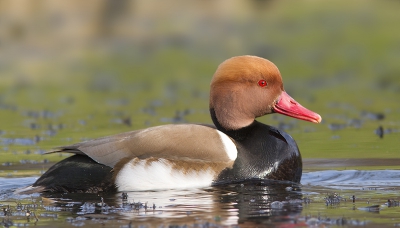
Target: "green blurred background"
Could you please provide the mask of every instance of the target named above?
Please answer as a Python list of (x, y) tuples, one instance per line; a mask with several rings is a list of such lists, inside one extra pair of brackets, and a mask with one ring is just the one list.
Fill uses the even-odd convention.
[[(161, 124), (185, 122), (211, 123), (208, 112), (209, 82), (219, 63), (232, 56), (249, 54), (267, 58), (279, 67), (288, 93), (306, 107), (319, 113), (323, 118), (323, 124), (317, 125), (276, 115), (259, 118), (262, 122), (283, 128), (297, 140), (304, 158), (399, 158), (400, 120), (400, 28), (399, 0), (316, 1), (310, 0), (288, 1), (267, 0), (235, 1), (220, 0), (214, 1), (156, 1), (152, 0), (60, 1), (43, 0), (24, 1), (0, 1), (0, 170), (0, 176), (19, 175), (38, 175), (37, 169), (46, 169), (46, 163), (62, 159), (64, 155), (42, 155), (47, 149), (88, 139)], [(384, 137), (380, 138), (376, 133), (379, 126), (383, 127)]]

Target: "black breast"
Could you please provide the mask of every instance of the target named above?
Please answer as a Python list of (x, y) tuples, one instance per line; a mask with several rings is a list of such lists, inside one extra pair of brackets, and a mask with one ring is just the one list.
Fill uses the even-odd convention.
[(300, 152), (295, 141), (288, 134), (273, 127), (254, 121), (250, 126), (237, 130), (224, 132), (235, 140), (238, 150), (238, 156), (232, 169), (226, 169), (219, 175), (215, 183), (237, 182), (238, 181), (257, 178), (262, 179), (289, 181), (300, 183), (302, 172), (302, 161)]

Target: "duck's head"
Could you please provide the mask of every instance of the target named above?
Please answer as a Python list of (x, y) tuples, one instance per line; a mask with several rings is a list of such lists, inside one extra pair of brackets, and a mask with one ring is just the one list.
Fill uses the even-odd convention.
[(238, 56), (229, 59), (220, 64), (215, 73), (211, 82), (210, 97), (210, 109), (214, 109), (217, 122), (226, 130), (235, 130), (250, 125), (254, 120), (257, 117), (276, 112), (285, 115), (299, 119), (317, 123), (321, 122), (321, 116), (318, 114), (307, 109), (302, 106), (286, 93), (284, 89), (281, 75), (277, 67), (269, 60), (254, 56)]

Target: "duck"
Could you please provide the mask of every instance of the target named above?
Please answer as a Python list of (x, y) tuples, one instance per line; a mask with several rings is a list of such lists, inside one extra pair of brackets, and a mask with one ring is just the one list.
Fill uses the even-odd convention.
[(290, 96), (284, 89), (281, 74), (276, 65), (267, 59), (249, 55), (231, 57), (222, 62), (217, 68), (211, 80), (210, 88), (209, 107), (212, 124), (169, 124), (107, 136), (56, 148), (47, 153), (71, 153), (69, 157), (55, 164), (31, 185), (19, 191), (21, 193), (58, 193), (89, 193), (139, 191), (190, 188), (197, 188), (242, 182), (248, 180), (261, 180), (284, 181), (299, 183), (302, 175), (302, 158), (295, 140), (288, 134), (277, 128), (258, 122), (255, 118), (270, 114), (276, 113), (314, 123), (320, 123), (322, 119), (320, 115), (304, 107)]

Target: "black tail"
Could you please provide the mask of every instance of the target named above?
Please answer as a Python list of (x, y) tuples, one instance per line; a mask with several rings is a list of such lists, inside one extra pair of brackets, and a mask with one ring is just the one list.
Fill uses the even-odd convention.
[(116, 188), (112, 179), (112, 168), (98, 163), (87, 156), (83, 155), (74, 155), (55, 164), (36, 181), (32, 186), (33, 187), (38, 189), (42, 192), (54, 192), (77, 193), (87, 193), (110, 192), (115, 192)]

